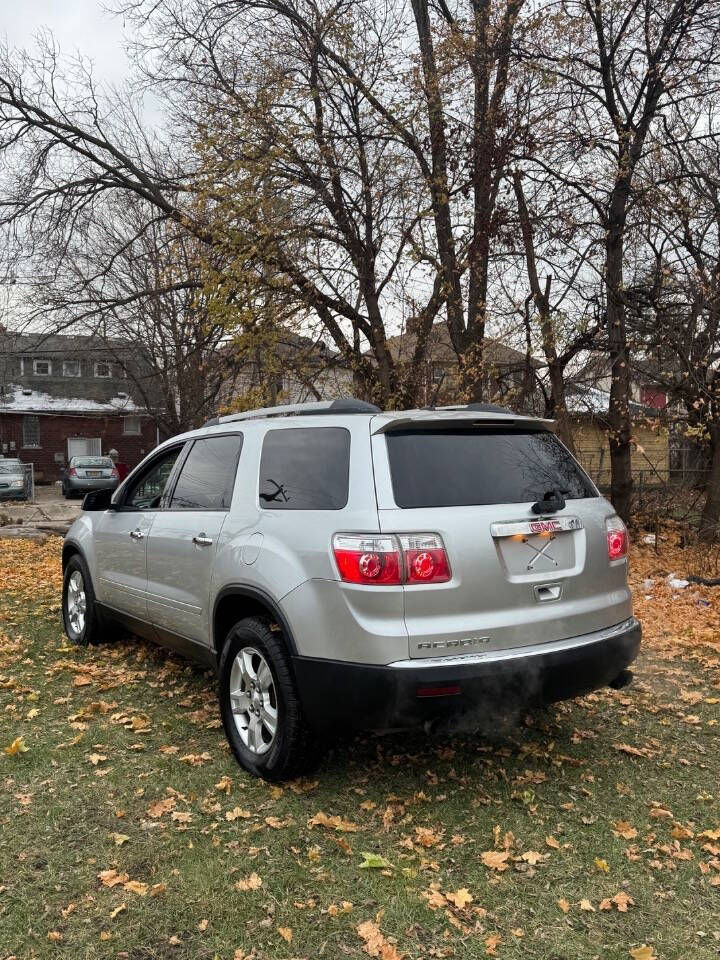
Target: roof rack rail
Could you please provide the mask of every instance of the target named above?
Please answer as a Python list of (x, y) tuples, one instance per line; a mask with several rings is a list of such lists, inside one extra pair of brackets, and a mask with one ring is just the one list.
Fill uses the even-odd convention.
[(467, 411), (481, 413), (496, 413), (514, 416), (518, 416), (517, 413), (509, 408), (496, 404), (484, 402), (472, 402), (474, 403), (452, 405), (440, 407), (436, 407), (437, 410), (450, 410)]
[(211, 426), (219, 424), (246, 420), (285, 416), (349, 414), (373, 414), (381, 412), (380, 408), (370, 403), (350, 397), (326, 401), (316, 401), (304, 403), (280, 405), (235, 413), (219, 417), (215, 417), (206, 422), (205, 426)]

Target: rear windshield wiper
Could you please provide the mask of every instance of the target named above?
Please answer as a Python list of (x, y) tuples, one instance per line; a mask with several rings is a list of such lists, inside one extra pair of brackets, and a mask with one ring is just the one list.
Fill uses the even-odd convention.
[(533, 513), (540, 514), (560, 511), (567, 505), (562, 492), (558, 489), (551, 489), (545, 493), (543, 498), (534, 503), (531, 508)]

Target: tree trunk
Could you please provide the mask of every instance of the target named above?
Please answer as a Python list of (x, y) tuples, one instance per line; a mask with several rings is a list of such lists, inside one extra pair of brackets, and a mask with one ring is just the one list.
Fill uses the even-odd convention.
[(576, 452), (569, 414), (566, 404), (565, 397), (564, 368), (560, 363), (554, 361), (549, 363), (548, 372), (550, 384), (550, 394), (548, 415), (556, 421), (556, 434), (575, 457)]
[(708, 542), (716, 540), (718, 531), (718, 522), (720, 518), (720, 425), (714, 424), (709, 426), (712, 454), (710, 472), (708, 481), (706, 498), (699, 525), (699, 535), (701, 540)]
[(623, 283), (624, 232), (630, 185), (627, 179), (622, 178), (617, 183), (611, 200), (609, 214), (609, 229), (606, 242), (606, 270), (605, 283), (607, 302), (607, 323), (609, 356), (611, 368), (611, 384), (608, 417), (610, 431), (609, 440), (611, 468), (611, 500), (618, 514), (626, 524), (630, 518), (632, 489), (632, 474), (631, 451), (632, 427), (630, 413), (630, 376)]

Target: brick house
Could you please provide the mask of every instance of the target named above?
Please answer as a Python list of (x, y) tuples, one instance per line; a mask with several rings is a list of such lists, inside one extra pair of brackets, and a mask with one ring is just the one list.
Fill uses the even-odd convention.
[(88, 336), (20, 334), (0, 328), (0, 454), (33, 464), (36, 483), (51, 483), (60, 479), (68, 460), (73, 456), (106, 454), (113, 449), (119, 453), (118, 462), (132, 468), (158, 443), (157, 427), (153, 417), (132, 395), (123, 354), (126, 349), (128, 363), (133, 362), (132, 347), (114, 344), (111, 352), (100, 339)]

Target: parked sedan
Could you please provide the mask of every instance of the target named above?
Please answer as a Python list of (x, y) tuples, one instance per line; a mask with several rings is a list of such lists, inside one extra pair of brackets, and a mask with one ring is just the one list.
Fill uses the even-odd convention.
[(18, 459), (0, 459), (0, 501), (11, 500), (22, 500), (26, 498), (26, 489), (25, 472), (23, 464)]
[(65, 470), (62, 481), (62, 493), (65, 498), (69, 498), (75, 495), (83, 495), (89, 491), (101, 489), (113, 489), (119, 484), (119, 473), (110, 457), (99, 457), (83, 456), (72, 458)]

